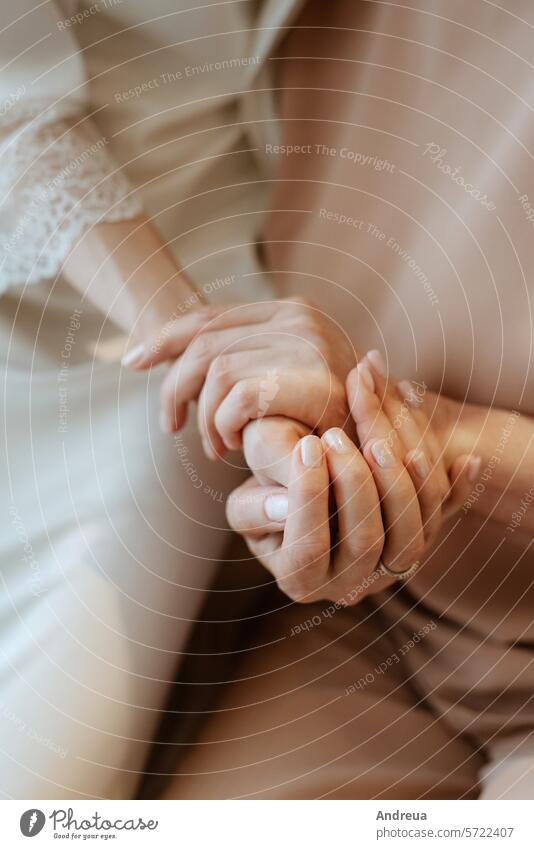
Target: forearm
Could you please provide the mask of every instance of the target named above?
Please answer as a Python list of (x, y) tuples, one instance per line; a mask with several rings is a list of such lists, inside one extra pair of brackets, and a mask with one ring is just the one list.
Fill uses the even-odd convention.
[(153, 226), (143, 218), (117, 222), (106, 222), (99, 224), (81, 238), (70, 254), (64, 266), (64, 273), (69, 283), (91, 301), (101, 312), (133, 337), (133, 341), (140, 341), (157, 333), (164, 324), (182, 313), (201, 299), (193, 296), (193, 289), (187, 277), (181, 272)]

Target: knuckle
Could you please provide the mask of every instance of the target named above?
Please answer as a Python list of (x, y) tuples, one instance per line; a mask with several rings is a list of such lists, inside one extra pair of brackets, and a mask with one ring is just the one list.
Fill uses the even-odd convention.
[(279, 589), (293, 602), (302, 604), (305, 603), (305, 594), (300, 586), (292, 580), (288, 579), (279, 578), (277, 582)]
[(424, 535), (421, 528), (421, 531), (411, 543), (406, 552), (406, 559), (408, 561), (408, 566), (421, 559), (424, 553), (425, 548)]
[(361, 456), (357, 454), (345, 467), (341, 473), (342, 481), (347, 491), (351, 493), (350, 499), (357, 498), (361, 498), (361, 491), (371, 480), (372, 474), (365, 461), (362, 462)]
[(213, 343), (209, 334), (205, 333), (200, 333), (193, 341), (189, 347), (188, 352), (189, 356), (196, 362), (201, 363), (211, 359), (213, 355)]
[(347, 548), (352, 561), (353, 566), (361, 566), (363, 562), (369, 562), (374, 564), (380, 557), (384, 548), (385, 538), (383, 531), (373, 533), (365, 532), (360, 534), (355, 538), (353, 534), (347, 541)]
[[(292, 544), (290, 552), (290, 574), (297, 572), (309, 572), (319, 567), (325, 554), (328, 549), (328, 542), (320, 536), (312, 541), (304, 541)], [(304, 581), (304, 575), (300, 576)]]
[(243, 411), (248, 411), (257, 405), (257, 393), (255, 385), (249, 381), (243, 380), (236, 384), (233, 392), (234, 392), (233, 402)]
[(220, 312), (221, 312), (220, 307), (217, 307), (211, 304), (206, 304), (201, 307), (195, 311), (200, 326), (203, 327), (207, 324), (205, 323), (212, 321), (219, 316)]
[(414, 486), (409, 476), (404, 474), (399, 474), (394, 485), (395, 490), (394, 495), (396, 501), (401, 503), (405, 507), (414, 502), (418, 502), (417, 494)]
[(315, 591), (315, 587), (308, 581), (297, 576), (290, 575), (284, 576), (280, 575), (277, 579), (278, 586), (294, 603), (303, 604), (309, 603)]
[(219, 354), (211, 363), (207, 374), (208, 379), (213, 379), (219, 383), (222, 381), (226, 382), (230, 379), (234, 369), (234, 361), (232, 355), (228, 354)]

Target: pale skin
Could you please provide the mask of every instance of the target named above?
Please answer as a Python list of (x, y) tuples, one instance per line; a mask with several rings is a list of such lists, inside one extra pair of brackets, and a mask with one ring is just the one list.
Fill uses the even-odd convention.
[(176, 313), (187, 312), (190, 303), (198, 305), (199, 298), (192, 299), (193, 287), (186, 275), (180, 270), (154, 227), (143, 217), (118, 222), (102, 222), (87, 231), (72, 248), (64, 264), (63, 273), (69, 284), (96, 306), (103, 315), (108, 317), (131, 337), (133, 344), (149, 339)]
[[(208, 453), (214, 456), (243, 443), (247, 460), (256, 477), (251, 480), (230, 499), (228, 510), (230, 522), (277, 577), (288, 573), (302, 575), (289, 587), (279, 579), (294, 597), (304, 601), (350, 595), (355, 579), (377, 567), (376, 551), (392, 567), (405, 569), (424, 552), (439, 529), (445, 513), (453, 510), (460, 492), (468, 492), (471, 481), (491, 454), (510, 413), (467, 406), (427, 393), (423, 404), (411, 414), (425, 438), (423, 446), (411, 421), (404, 416), (392, 429), (391, 390), (370, 359), (351, 372), (356, 356), (350, 341), (340, 338), (338, 328), (322, 326), (321, 311), (305, 302), (277, 302), (277, 307), (266, 312), (263, 304), (238, 305), (229, 321), (228, 308), (203, 307), (186, 276), (179, 269), (154, 228), (143, 217), (130, 221), (101, 224), (89, 231), (72, 250), (63, 270), (70, 283), (131, 336), (132, 343), (151, 353), (156, 340), (156, 357), (133, 365), (143, 368), (164, 360), (176, 361), (163, 385), (162, 399), (169, 409), (162, 419), (167, 430), (177, 429), (188, 402), (201, 395), (201, 428)], [(522, 416), (474, 510), (507, 520), (530, 483), (528, 469), (532, 467), (532, 421)], [(373, 516), (372, 532), (366, 527), (367, 556), (361, 555), (356, 573), (351, 553), (356, 539), (364, 539), (361, 522), (349, 506), (357, 500), (352, 480), (357, 467), (366, 496), (367, 513)], [(269, 404), (269, 417), (245, 426), (263, 411), (254, 410), (258, 384), (265, 379), (265, 361), (280, 371), (276, 396)], [(315, 468), (300, 467), (292, 448), (316, 425), (321, 435), (321, 463)], [(306, 540), (321, 529), (321, 569), (295, 569), (292, 552), (300, 551), (299, 538)], [(333, 554), (327, 518), (319, 522), (311, 506), (324, 513), (327, 476), (333, 485), (341, 534)], [(211, 335), (210, 341), (200, 343), (201, 355), (193, 356), (183, 396), (175, 396), (176, 376), (186, 363), (178, 357), (205, 328)], [(301, 504), (304, 493), (309, 496), (306, 510), (287, 510), (287, 518), (270, 519), (266, 512), (274, 494)], [(327, 442), (332, 425), (341, 427), (353, 436), (355, 427), (363, 454), (350, 442), (341, 452)], [(366, 438), (361, 376), (368, 370), (376, 388), (368, 396), (373, 424)], [(388, 471), (379, 466), (371, 447), (384, 439), (399, 466)], [(427, 483), (418, 485), (416, 467), (410, 452), (422, 453), (430, 467)], [(234, 416), (235, 388), (244, 383), (248, 391), (238, 390), (244, 402)], [(532, 533), (534, 523), (527, 513), (518, 535)], [(216, 417), (223, 402), (230, 395), (226, 416)], [(383, 588), (386, 578), (373, 584), (372, 591)], [(258, 331), (263, 345), (250, 341)], [(280, 344), (280, 324), (284, 324), (284, 344)], [(161, 334), (171, 326), (180, 332)], [(350, 371), (345, 397), (344, 381)]]
[[(225, 308), (209, 308), (204, 326), (200, 314), (167, 328), (165, 347), (138, 347), (128, 365), (139, 370), (169, 359), (174, 362), (161, 395), (169, 431), (180, 428), (188, 401), (200, 398), (199, 424), (207, 451), (212, 457), (241, 444), (241, 432), (246, 458), (255, 475), (228, 500), (228, 520), (291, 597), (301, 601), (349, 599), (361, 577), (375, 573), (380, 560), (399, 572), (423, 557), (445, 521), (461, 507), (490, 459), (511, 413), (457, 402), (427, 391), (422, 399), (408, 382), (387, 380), (384, 364), (378, 352), (371, 352), (351, 369), (352, 346), (343, 344), (320, 310), (304, 301)], [(528, 470), (534, 458), (532, 420), (522, 416), (474, 510), (505, 522), (531, 484)], [(290, 367), (277, 374), (279, 390), (266, 416), (259, 404), (259, 386), (267, 377), (266, 362), (278, 364), (282, 359), (266, 349), (277, 340)], [(333, 488), (340, 533), (333, 551), (328, 512), (328, 482)], [(340, 422), (339, 386), (348, 372), (346, 396), (351, 415)], [(309, 469), (302, 460), (303, 437), (320, 460)], [(365, 592), (377, 592), (392, 581), (381, 577)], [(534, 526), (532, 518), (526, 516), (521, 533), (529, 534)], [(352, 433), (357, 432), (356, 442), (331, 425)], [(339, 370), (325, 382), (322, 370)], [(256, 346), (249, 341), (256, 336), (268, 344)], [(328, 386), (335, 386), (330, 409)], [(308, 434), (316, 427), (322, 438)], [(228, 357), (228, 351), (246, 356)]]
[[(347, 443), (341, 451), (328, 432), (322, 435), (322, 461), (312, 474), (292, 456), (291, 466), (286, 457), (292, 443), (297, 454), (303, 439), (296, 432), (285, 438), (285, 459), (276, 458), (264, 439), (254, 432), (259, 428), (281, 428), (281, 422), (264, 420), (246, 428), (245, 449), (251, 468), (289, 468), (288, 488), (261, 486), (252, 478), (234, 492), (227, 509), (231, 527), (244, 536), (252, 552), (270, 569), (292, 598), (303, 601), (325, 598), (352, 604), (392, 583), (382, 576), (354, 595), (366, 575), (376, 575), (374, 542), (381, 538), (378, 522), (370, 534), (369, 549), (362, 554), (357, 531), (373, 514), (372, 489), (366, 498), (370, 513), (361, 516), (365, 477), (356, 448)], [(365, 440), (384, 434), (384, 417), (398, 402), (389, 382), (386, 401), (380, 381), (375, 392), (358, 392), (358, 376), (353, 371), (347, 381), (348, 396), (360, 439), (364, 440), (363, 455), (368, 461), (380, 498), (386, 533), (380, 558), (399, 569), (406, 568), (415, 555), (422, 559), (444, 522), (459, 510), (479, 480), (485, 480), (484, 488), (471, 509), (495, 521), (507, 523), (531, 484), (531, 470), (534, 459), (534, 427), (531, 417), (515, 417), (508, 411), (461, 404), (428, 392), (423, 403), (412, 411), (420, 432), (424, 433), (429, 458), (436, 449), (448, 465), (447, 457), (458, 455), (450, 466), (449, 477), (452, 482), (448, 497), (440, 502), (432, 481), (433, 472), (422, 483), (416, 470), (404, 462), (416, 490), (421, 516), (421, 528), (417, 521), (414, 498), (397, 486), (403, 477), (399, 457), (387, 472), (396, 482), (389, 487)], [(321, 497), (327, 472), (332, 481), (340, 527), (339, 543), (331, 553), (326, 501)], [(306, 558), (322, 565), (322, 585), (311, 587), (297, 576), (306, 573)], [(534, 526), (533, 517), (527, 512), (513, 538), (529, 544)], [(403, 451), (415, 434), (411, 426), (397, 431)], [(483, 476), (499, 445), (499, 459), (489, 478)], [(513, 420), (513, 435), (503, 447), (503, 435), (509, 427)], [(280, 435), (272, 434), (279, 446), (284, 442)], [(287, 518), (283, 518), (283, 498), (287, 504)], [(274, 500), (276, 519), (269, 518)]]
[[(168, 412), (169, 431), (183, 426), (188, 402), (199, 397), (199, 425), (207, 451), (212, 456), (240, 446), (243, 427), (245, 454), (256, 476), (228, 500), (229, 523), (243, 533), (252, 551), (270, 568), (284, 592), (300, 601), (347, 597), (356, 584), (383, 562), (400, 573), (420, 558), (440, 528), (444, 515), (458, 508), (477, 469), (478, 459), (460, 455), (448, 466), (419, 403), (407, 404), (395, 387), (387, 386), (378, 352), (371, 352), (352, 370), (356, 357), (353, 347), (323, 313), (304, 299), (206, 309), (174, 322), (151, 344), (137, 347), (125, 361), (131, 368), (144, 369), (169, 360), (174, 361), (162, 389), (162, 405)], [(268, 403), (268, 418), (261, 397), (261, 386), (266, 374), (266, 362), (276, 374), (276, 392)], [(340, 535), (333, 552), (328, 502), (331, 481)], [(272, 457), (258, 461), (250, 447), (255, 434)], [(257, 485), (278, 482), (288, 486), (288, 494), (271, 488), (262, 493)], [(265, 510), (276, 504), (277, 516), (265, 525)], [(391, 582), (385, 578), (374, 583), (375, 591)], [(323, 434), (322, 439), (310, 434), (312, 428)], [(349, 435), (358, 439), (361, 451)]]

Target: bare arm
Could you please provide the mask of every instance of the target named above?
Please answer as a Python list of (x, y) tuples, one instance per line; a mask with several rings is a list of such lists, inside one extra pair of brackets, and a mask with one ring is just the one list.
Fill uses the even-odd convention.
[(130, 220), (100, 223), (84, 234), (71, 251), (64, 265), (64, 274), (71, 285), (91, 301), (101, 312), (133, 337), (134, 342), (153, 336), (167, 322), (200, 301), (187, 277), (180, 270), (154, 227), (143, 216)]

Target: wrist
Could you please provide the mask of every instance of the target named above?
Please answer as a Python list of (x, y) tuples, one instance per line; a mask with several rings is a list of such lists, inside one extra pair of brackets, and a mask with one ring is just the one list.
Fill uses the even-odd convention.
[(184, 276), (177, 273), (177, 278), (166, 282), (153, 296), (149, 301), (139, 305), (138, 314), (132, 332), (132, 337), (139, 343), (153, 339), (164, 326), (200, 306), (204, 303), (204, 298), (188, 283), (184, 285)]
[(64, 266), (65, 276), (73, 286), (96, 305), (104, 315), (132, 336), (134, 340), (141, 340), (154, 333), (177, 314), (181, 314), (200, 302), (200, 297), (194, 293), (191, 283), (179, 268), (154, 227), (144, 217), (132, 220), (101, 223), (85, 233), (73, 248)]
[(443, 453), (445, 466), (448, 471), (455, 460), (461, 455), (473, 453), (476, 449), (477, 439), (480, 433), (480, 427), (473, 426), (477, 410), (475, 406), (463, 402), (459, 402), (449, 397), (428, 392), (425, 401), (426, 410), (431, 421), (433, 431), (436, 435), (440, 449)]

